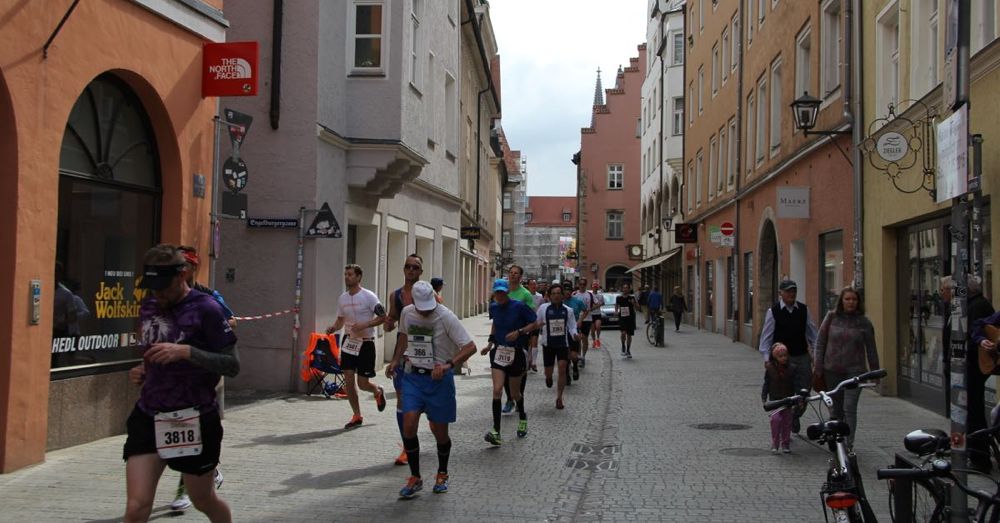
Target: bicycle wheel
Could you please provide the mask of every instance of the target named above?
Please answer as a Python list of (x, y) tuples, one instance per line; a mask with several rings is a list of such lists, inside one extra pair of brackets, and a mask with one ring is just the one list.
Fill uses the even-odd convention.
[(650, 344), (655, 347), (656, 346), (655, 333), (655, 319), (646, 325), (646, 333), (647, 339)]
[(912, 483), (911, 521), (915, 522), (940, 523), (947, 523), (950, 519), (944, 514), (947, 503), (946, 493), (948, 486), (939, 481), (935, 480), (917, 480)]

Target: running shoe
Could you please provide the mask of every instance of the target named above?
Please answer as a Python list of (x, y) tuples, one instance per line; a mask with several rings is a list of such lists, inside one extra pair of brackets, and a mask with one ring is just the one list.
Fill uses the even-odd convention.
[(351, 419), (344, 427), (346, 429), (350, 429), (359, 426), (363, 423), (363, 417), (358, 415), (354, 415)]
[(407, 454), (404, 449), (396, 459), (395, 458), (394, 464), (398, 466), (408, 465), (408, 458)]
[(771, 447), (770, 451), (771, 451), (772, 454), (778, 454), (779, 452), (779, 451), (778, 447)]
[(214, 475), (214, 482), (216, 490), (220, 489), (224, 482), (224, 478), (222, 474), (220, 469), (216, 468)]
[(383, 387), (379, 386), (375, 394), (375, 399), (377, 406), (378, 411), (383, 412), (386, 406), (386, 402), (385, 395)]
[(546, 376), (545, 381), (546, 387), (548, 388), (552, 388), (553, 384), (553, 380), (552, 376)]
[(505, 403), (505, 404), (502, 410), (502, 414), (507, 415), (511, 414), (513, 411), (515, 405), (513, 401), (509, 400)]
[(418, 491), (422, 490), (423, 484), (422, 479), (415, 476), (409, 477), (405, 486), (399, 492), (400, 498), (409, 499), (415, 496)]
[(499, 432), (495, 430), (492, 430), (485, 434), (485, 441), (495, 446), (499, 446), (502, 444), (502, 440), (501, 436)]
[(192, 506), (192, 503), (187, 493), (184, 484), (180, 483), (177, 489), (175, 499), (170, 504), (170, 511), (180, 512), (184, 511)]
[(626, 358), (628, 359), (632, 359), (632, 355), (630, 351), (629, 350), (626, 354)]
[(448, 473), (437, 473), (435, 483), (432, 490), (435, 494), (445, 493), (448, 492), (449, 485), (448, 480)]
[(579, 367), (581, 368), (585, 368), (586, 366), (586, 362), (585, 358), (581, 357), (579, 360)]
[(782, 449), (782, 453), (787, 454), (791, 453), (791, 451), (789, 447), (788, 446), (784, 446)]
[(523, 438), (527, 436), (527, 420), (520, 420), (518, 424), (517, 433), (517, 438)]
[(336, 399), (346, 399), (348, 398), (347, 391), (342, 388), (341, 388), (332, 395)]
[(560, 410), (564, 409), (564, 404), (561, 398), (557, 398), (556, 401), (555, 405), (556, 409)]
[(572, 373), (573, 375), (573, 379), (578, 381), (579, 379), (580, 374), (579, 373), (579, 368), (575, 367), (574, 368)]
[(538, 371), (537, 365), (533, 364), (531, 366), (530, 364), (530, 369), (533, 373), (537, 373)]

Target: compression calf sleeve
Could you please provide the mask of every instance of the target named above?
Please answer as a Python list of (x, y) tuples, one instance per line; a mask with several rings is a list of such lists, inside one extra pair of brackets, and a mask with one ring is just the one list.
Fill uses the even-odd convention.
[(419, 460), (419, 442), (418, 437), (414, 436), (413, 438), (403, 438), (404, 449), (407, 455), (408, 462), (412, 476), (420, 477)]
[(442, 473), (447, 474), (448, 470), (448, 463), (450, 456), (450, 452), (452, 445), (450, 438), (446, 443), (438, 443), (437, 445), (439, 466), (438, 469), (438, 473)]
[(501, 418), (501, 403), (502, 403), (500, 399), (493, 399), (492, 402), (493, 426), (495, 431), (499, 432), (500, 428)]
[(523, 397), (516, 401), (517, 411), (521, 420), (526, 420), (526, 416)]

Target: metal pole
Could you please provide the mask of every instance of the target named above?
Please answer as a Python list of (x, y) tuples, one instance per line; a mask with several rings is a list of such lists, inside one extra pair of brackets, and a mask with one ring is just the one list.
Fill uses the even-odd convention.
[(296, 269), (295, 294), (294, 299), (292, 340), (290, 362), (290, 384), (289, 388), (290, 392), (295, 392), (298, 375), (298, 358), (297, 354), (300, 325), (300, 309), (302, 301), (302, 292), (304, 257), (305, 222), (306, 208), (300, 206), (299, 213), (299, 226), (297, 242)]
[(214, 289), (215, 287), (215, 276), (216, 264), (219, 254), (216, 250), (216, 236), (219, 225), (219, 221), (218, 212), (219, 212), (220, 174), (219, 163), (221, 151), (219, 132), (221, 125), (221, 120), (218, 114), (218, 101), (216, 107), (216, 114), (213, 118), (214, 125), (212, 178), (211, 185), (212, 196), (210, 214), (210, 222), (211, 226), (210, 235), (209, 278), (208, 287)]

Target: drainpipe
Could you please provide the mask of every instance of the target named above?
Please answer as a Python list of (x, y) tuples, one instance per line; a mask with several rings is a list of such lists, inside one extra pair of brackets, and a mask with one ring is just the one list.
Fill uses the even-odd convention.
[(279, 128), (280, 112), (281, 74), (282, 23), (283, 11), (283, 0), (273, 0), (272, 50), (271, 71), (272, 75), (269, 118), (270, 118), (270, 125), (274, 131)]
[[(742, 230), (741, 215), (742, 191), (741, 187), (742, 173), (743, 130), (744, 68), (744, 45), (745, 23), (744, 16), (745, 12), (741, 3), (739, 10), (739, 27), (740, 33), (731, 37), (738, 40), (737, 106), (736, 113), (735, 195), (736, 202), (735, 209), (735, 235), (733, 251), (734, 267), (738, 281), (742, 266), (741, 245), (740, 239)], [(742, 319), (745, 315), (744, 307), (736, 302), (734, 315), (735, 329), (734, 341), (744, 341), (752, 345), (752, 331), (749, 340), (742, 340)], [(749, 294), (752, 289), (744, 289), (744, 295)], [(750, 307), (754, 305), (751, 300)]]
[(863, 83), (862, 25), (860, 16), (853, 15), (861, 12), (861, 0), (849, 0), (847, 13), (850, 19), (845, 26), (850, 33), (844, 38), (851, 51), (845, 53), (851, 61), (848, 71), (849, 79), (844, 83), (854, 89), (853, 108), (847, 107), (847, 99), (845, 99), (845, 117), (852, 110), (853, 169), (854, 223), (854, 287), (864, 294), (863, 227), (864, 208), (863, 203), (863, 157), (859, 145), (865, 138), (863, 107), (863, 98), (860, 93)]
[(476, 226), (478, 226), (480, 221), (480, 200), (481, 178), (481, 160), (482, 156), (481, 143), (481, 125), (482, 103), (482, 95), (488, 92), (492, 89), (492, 84), (477, 93), (477, 116), (476, 139), (477, 158), (476, 165), (476, 217), (475, 215)]

